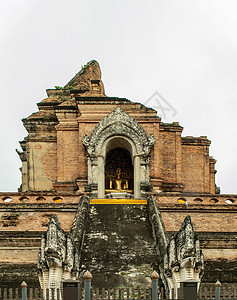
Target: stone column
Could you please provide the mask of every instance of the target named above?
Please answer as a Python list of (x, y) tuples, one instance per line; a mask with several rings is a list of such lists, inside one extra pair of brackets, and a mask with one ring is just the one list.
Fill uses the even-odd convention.
[(85, 295), (85, 300), (91, 300), (91, 283), (92, 277), (91, 273), (87, 270), (84, 275), (83, 277), (84, 279)]
[(141, 198), (140, 183), (141, 183), (140, 176), (140, 157), (136, 155), (135, 157), (134, 155), (134, 197), (135, 199), (139, 199)]
[(104, 165), (105, 165), (104, 157), (102, 156), (98, 156), (98, 167), (97, 165), (98, 174), (97, 178), (98, 182), (98, 197), (99, 199), (103, 199), (105, 196), (105, 169)]

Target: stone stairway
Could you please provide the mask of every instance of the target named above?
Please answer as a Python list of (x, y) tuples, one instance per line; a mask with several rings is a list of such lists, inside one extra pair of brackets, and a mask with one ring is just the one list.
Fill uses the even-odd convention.
[(100, 205), (91, 205), (87, 224), (81, 263), (87, 269), (91, 272), (93, 277), (92, 281), (93, 287), (106, 287), (104, 288), (123, 286), (145, 286), (150, 287), (150, 276), (153, 269), (157, 269), (157, 257), (150, 223), (148, 219), (147, 205), (107, 205), (102, 204)]

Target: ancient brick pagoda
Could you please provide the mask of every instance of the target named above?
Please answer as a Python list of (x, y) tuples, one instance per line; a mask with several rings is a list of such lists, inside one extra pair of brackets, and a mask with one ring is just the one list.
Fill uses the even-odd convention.
[[(129, 175), (129, 183), (134, 191), (134, 197), (139, 199), (146, 196), (153, 186), (153, 192), (186, 192), (210, 194), (215, 194), (215, 160), (209, 156), (209, 148), (210, 142), (205, 136), (197, 138), (191, 137), (180, 137), (183, 129), (178, 123), (167, 124), (162, 123), (155, 110), (138, 103), (134, 103), (124, 98), (106, 97), (101, 79), (100, 67), (96, 61), (92, 61), (83, 69), (63, 88), (59, 89), (47, 90), (48, 98), (38, 103), (39, 111), (24, 119), (23, 123), (29, 134), (21, 144), (23, 151), (20, 155), (22, 162), (22, 192), (50, 191), (77, 193), (91, 192), (94, 197), (104, 198), (108, 184), (108, 176), (117, 177), (108, 173), (111, 167), (117, 169), (121, 162), (111, 166), (113, 155), (111, 150), (116, 151), (117, 156), (126, 161), (126, 168), (122, 172), (134, 173)], [(98, 172), (98, 168), (103, 168), (106, 172)]]
[[(215, 177), (215, 161), (209, 154), (210, 141), (205, 136), (197, 137), (182, 137), (182, 127), (176, 122), (169, 124), (163, 123), (155, 110), (122, 98), (106, 97), (99, 64), (95, 61), (90, 61), (65, 87), (46, 90), (48, 97), (38, 104), (39, 111), (22, 120), (29, 135), (20, 143), (22, 151), (17, 151), (22, 161), (22, 184), (18, 193), (1, 193), (0, 214), (1, 219), (0, 228), (0, 281), (3, 286), (15, 286), (24, 279), (28, 284), (37, 285), (39, 276), (41, 287), (60, 286), (60, 280), (68, 278), (79, 278), (86, 267), (92, 272), (94, 285), (98, 287), (139, 284), (147, 285), (147, 273), (156, 268), (160, 276), (160, 286), (164, 288), (166, 295), (177, 296), (180, 281), (192, 278), (202, 282), (203, 287), (219, 279), (222, 283), (230, 285), (236, 283), (236, 222), (237, 196), (216, 194)], [(40, 247), (37, 267), (38, 247)], [(203, 253), (205, 261), (205, 269), (203, 261)]]

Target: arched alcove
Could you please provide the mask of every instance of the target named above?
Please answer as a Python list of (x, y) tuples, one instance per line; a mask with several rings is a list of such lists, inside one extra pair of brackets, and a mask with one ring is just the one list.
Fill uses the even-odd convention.
[(133, 169), (132, 158), (130, 152), (124, 148), (120, 147), (112, 148), (106, 155), (105, 164), (105, 193), (116, 192), (120, 192), (124, 191), (129, 193), (133, 193)]
[[(148, 137), (142, 126), (133, 118), (121, 109), (118, 106), (114, 111), (109, 114), (98, 123), (93, 130), (90, 137), (88, 135), (84, 135), (82, 141), (83, 145), (86, 147), (88, 158), (88, 184), (87, 189), (90, 193), (91, 197), (96, 198), (105, 198), (106, 187), (108, 184), (112, 184), (112, 189), (119, 187), (121, 191), (123, 187), (130, 184), (130, 194), (133, 190), (135, 199), (145, 198), (150, 186), (150, 151), (155, 142), (155, 138), (152, 134)], [(133, 168), (132, 180), (126, 184), (126, 178), (124, 183), (108, 183), (105, 173), (106, 171), (107, 173), (106, 166), (107, 159), (114, 156), (117, 157), (125, 156), (129, 159), (130, 156), (130, 169)], [(115, 170), (115, 174), (111, 175), (112, 177), (117, 176), (117, 179), (121, 179), (122, 170)]]
[[(128, 193), (133, 194), (135, 199), (141, 198), (140, 187), (141, 178), (140, 173), (140, 158), (137, 154), (137, 148), (134, 142), (129, 138), (125, 136), (118, 135), (107, 138), (102, 145), (100, 153), (98, 157), (98, 198), (104, 198), (106, 193), (118, 193), (123, 191)], [(115, 169), (113, 173), (114, 179), (121, 177), (118, 179), (126, 179), (121, 182), (121, 189), (118, 187), (116, 192), (116, 183), (112, 181), (112, 186), (111, 191), (106, 191), (106, 187), (108, 183), (106, 180), (107, 163), (109, 158), (109, 162), (113, 160), (112, 165)], [(125, 168), (126, 164), (129, 164), (132, 175), (128, 183), (128, 188), (126, 192), (124, 188), (126, 184), (126, 180), (129, 176), (125, 175)], [(126, 163), (121, 162), (124, 158)], [(120, 171), (116, 170), (120, 167)], [(118, 172), (121, 174), (118, 176)]]

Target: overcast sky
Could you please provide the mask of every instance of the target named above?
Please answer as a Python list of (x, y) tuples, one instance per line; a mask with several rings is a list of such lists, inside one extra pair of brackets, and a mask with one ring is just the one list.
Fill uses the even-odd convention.
[(156, 102), (154, 96), (149, 103), (150, 106), (162, 106), (159, 114), (162, 114), (162, 108), (171, 108), (163, 118), (163, 122), (178, 121), (184, 128), (183, 135), (206, 136), (212, 141), (210, 153), (217, 161), (216, 182), (222, 193), (237, 193), (236, 179), (237, 165), (236, 115), (237, 105), (237, 0), (231, 0), (121, 0), (63, 0), (1, 0), (0, 33), (1, 45), (0, 49), (1, 121), (0, 191), (16, 191), (20, 185), (21, 179), (19, 168), (21, 164), (15, 149), (20, 149), (18, 142), (27, 135), (21, 120), (37, 110), (36, 104), (46, 97), (45, 89), (65, 85), (90, 59), (96, 59), (100, 64), (107, 96), (125, 97), (133, 101), (144, 103), (157, 91), (161, 96)]

